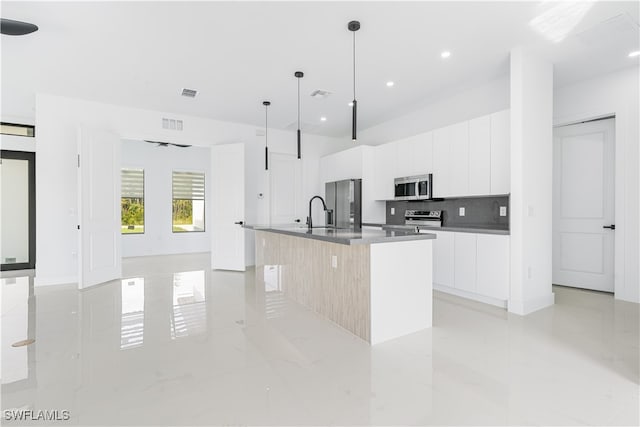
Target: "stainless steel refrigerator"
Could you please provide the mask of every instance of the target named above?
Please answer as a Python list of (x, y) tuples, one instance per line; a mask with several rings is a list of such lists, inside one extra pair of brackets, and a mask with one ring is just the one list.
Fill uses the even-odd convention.
[(340, 181), (325, 183), (325, 199), (328, 211), (326, 222), (327, 226), (332, 226), (338, 228), (348, 228), (360, 230), (362, 226), (362, 179), (349, 179)]

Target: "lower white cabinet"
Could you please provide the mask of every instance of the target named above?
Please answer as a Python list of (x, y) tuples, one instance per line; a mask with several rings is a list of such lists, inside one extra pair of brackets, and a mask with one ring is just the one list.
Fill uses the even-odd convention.
[(477, 293), (498, 299), (505, 300), (509, 299), (509, 289), (510, 271), (509, 267), (510, 253), (510, 247), (509, 236), (481, 234), (477, 234)]
[(454, 236), (454, 288), (469, 292), (476, 292), (476, 272), (477, 256), (476, 249), (477, 235), (473, 233), (452, 233)]
[(454, 233), (446, 232), (433, 232), (437, 237), (433, 242), (433, 282), (440, 285), (454, 287)]
[(510, 236), (506, 235), (500, 235), (443, 231), (430, 231), (437, 236), (433, 243), (433, 282), (437, 289), (446, 292), (488, 303), (504, 307), (509, 298)]

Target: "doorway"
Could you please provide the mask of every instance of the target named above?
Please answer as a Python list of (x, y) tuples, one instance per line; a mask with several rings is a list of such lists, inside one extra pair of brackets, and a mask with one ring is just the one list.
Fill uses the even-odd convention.
[(35, 269), (35, 153), (18, 151), (1, 150), (0, 161), (0, 183), (2, 200), (1, 223), (2, 234), (1, 249), (1, 270)]
[(600, 119), (554, 128), (553, 184), (553, 284), (614, 293), (615, 190), (615, 118)]
[(300, 215), (302, 200), (301, 190), (302, 188), (302, 183), (300, 162), (295, 155), (282, 153), (271, 153), (270, 158), (270, 224), (291, 224), (301, 222)]

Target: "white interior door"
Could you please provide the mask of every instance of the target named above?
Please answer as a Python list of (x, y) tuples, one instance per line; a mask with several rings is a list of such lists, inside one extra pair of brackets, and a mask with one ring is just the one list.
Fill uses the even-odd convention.
[(608, 119), (556, 128), (554, 132), (553, 225), (553, 283), (562, 285), (610, 292), (614, 292), (614, 230), (608, 227), (614, 224), (614, 119)]
[(300, 221), (301, 195), (302, 185), (300, 163), (295, 155), (279, 153), (271, 153), (269, 170), (270, 174), (270, 214), (271, 224), (291, 224), (296, 221)]
[(245, 211), (244, 143), (217, 145), (212, 147), (212, 222), (213, 226), (212, 237), (212, 269), (241, 271), (245, 271), (245, 231), (242, 225), (244, 221)]
[(104, 131), (79, 129), (79, 153), (78, 161), (79, 173), (79, 288), (81, 289), (120, 278), (122, 270), (121, 253), (121, 226), (120, 195), (121, 141), (117, 136)]

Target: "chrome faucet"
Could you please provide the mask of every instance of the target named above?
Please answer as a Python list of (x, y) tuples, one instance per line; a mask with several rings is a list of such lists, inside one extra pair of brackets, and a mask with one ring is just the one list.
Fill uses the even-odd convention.
[(324, 200), (321, 196), (316, 195), (311, 198), (309, 202), (309, 210), (307, 220), (308, 230), (310, 230), (313, 228), (312, 221), (312, 204), (313, 200), (317, 198), (318, 199), (322, 202), (324, 211), (328, 211), (326, 204)]

